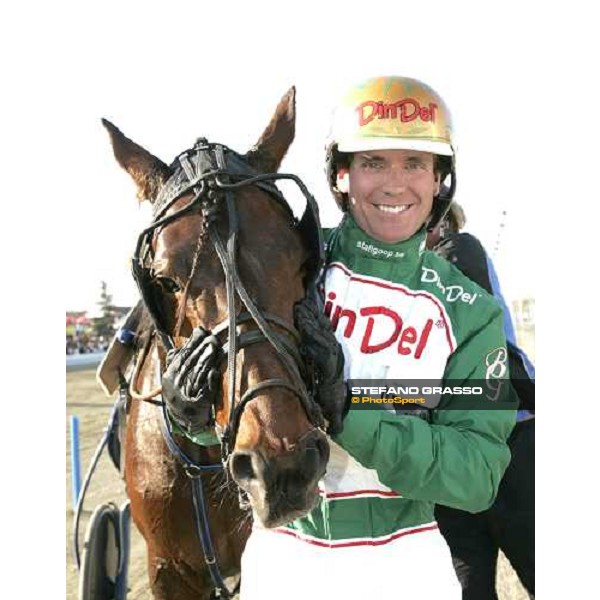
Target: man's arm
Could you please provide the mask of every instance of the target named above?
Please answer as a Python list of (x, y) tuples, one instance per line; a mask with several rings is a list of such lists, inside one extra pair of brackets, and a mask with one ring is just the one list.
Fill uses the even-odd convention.
[[(493, 503), (501, 479), (510, 459), (510, 452), (505, 442), (514, 426), (516, 410), (512, 409), (502, 410), (495, 409), (471, 410), (460, 409), (461, 396), (443, 397), (440, 409), (434, 410), (432, 424), (413, 416), (399, 415), (377, 410), (350, 410), (344, 422), (344, 430), (335, 440), (363, 465), (376, 470), (381, 482), (407, 498), (433, 502), (472, 512), (484, 511)], [(506, 346), (502, 330), (502, 316), (499, 309), (488, 322), (461, 344), (448, 361), (444, 379), (450, 386), (479, 385), (486, 379), (495, 387), (501, 382), (501, 392), (496, 402), (511, 402), (516, 409), (516, 399), (508, 378), (508, 368), (498, 368), (492, 372), (485, 358), (497, 358), (498, 349), (503, 349), (506, 357)]]

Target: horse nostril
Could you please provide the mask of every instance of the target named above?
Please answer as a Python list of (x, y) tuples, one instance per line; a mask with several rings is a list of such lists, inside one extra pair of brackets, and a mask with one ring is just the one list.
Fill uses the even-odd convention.
[(308, 480), (321, 477), (328, 461), (330, 452), (329, 446), (326, 437), (319, 435), (312, 438), (305, 447), (302, 458), (302, 462), (300, 467), (300, 471), (304, 477)]
[(252, 459), (251, 455), (243, 453), (234, 453), (231, 459), (231, 472), (234, 479), (238, 481), (243, 480), (253, 480), (256, 476), (252, 463)]
[(314, 478), (320, 467), (321, 463), (319, 451), (316, 447), (309, 447), (304, 450), (304, 454), (301, 462), (299, 466), (299, 471), (305, 480), (309, 481)]

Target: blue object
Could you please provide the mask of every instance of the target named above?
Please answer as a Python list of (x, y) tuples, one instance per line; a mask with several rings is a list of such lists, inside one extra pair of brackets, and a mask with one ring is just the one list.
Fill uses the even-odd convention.
[(518, 347), (514, 328), (510, 312), (501, 292), (499, 281), (493, 264), (489, 256), (486, 253), (486, 258), (491, 286), (493, 294), (500, 304), (503, 310), (504, 329), (506, 339), (515, 347), (523, 361), (527, 373), (531, 379), (535, 379), (535, 370), (534, 366), (524, 351)]
[(71, 415), (70, 418), (70, 434), (71, 456), (72, 480), (72, 500), (74, 509), (76, 508), (80, 494), (81, 486), (80, 450), (79, 449), (79, 420), (77, 416)]
[[(504, 329), (506, 338), (512, 345), (522, 359), (524, 368), (531, 379), (535, 380), (535, 368), (524, 351), (516, 344), (516, 336), (510, 312), (502, 294), (498, 278), (492, 261), (486, 252), (486, 259), (491, 287), (494, 296), (500, 304), (503, 311)], [(534, 415), (528, 410), (522, 409), (517, 411), (517, 422), (523, 421), (532, 417)]]
[(491, 287), (494, 296), (498, 301), (503, 309), (504, 329), (506, 339), (514, 345), (512, 346), (517, 346), (516, 340), (516, 336), (510, 313), (501, 291), (499, 281), (493, 264), (486, 252), (486, 259)]
[(117, 333), (117, 340), (124, 345), (130, 345), (133, 341), (135, 337), (135, 332), (131, 330), (124, 328), (120, 328)]

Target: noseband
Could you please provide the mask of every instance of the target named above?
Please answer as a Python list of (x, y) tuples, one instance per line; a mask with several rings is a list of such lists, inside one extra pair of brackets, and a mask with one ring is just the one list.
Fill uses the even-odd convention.
[[(284, 208), (289, 217), (291, 226), (298, 231), (310, 250), (304, 284), (308, 294), (315, 294), (315, 285), (323, 263), (323, 243), (317, 204), (300, 179), (292, 174), (262, 174), (252, 168), (244, 158), (223, 145), (210, 143), (204, 138), (200, 138), (192, 149), (181, 154), (172, 166), (176, 166), (175, 172), (161, 190), (154, 204), (153, 223), (140, 234), (132, 262), (133, 274), (158, 336), (167, 352), (177, 349), (173, 337), (165, 328), (165, 321), (151, 264), (153, 256), (152, 242), (157, 229), (193, 212), (201, 212), (205, 229), (221, 263), (225, 276), (228, 311), (228, 317), (210, 332), (209, 342), (221, 352), (219, 371), (227, 358), (229, 399), (230, 410), (228, 423), (221, 432), (214, 420), (215, 406), (210, 407), (206, 428), (214, 426), (220, 438), (223, 463), (226, 464), (233, 450), (242, 412), (246, 404), (256, 396), (271, 388), (284, 388), (299, 398), (311, 423), (317, 427), (323, 428), (323, 417), (320, 409), (314, 401), (312, 391), (314, 377), (303, 361), (298, 347), (300, 341), (297, 332), (278, 316), (260, 310), (250, 297), (239, 275), (237, 263), (237, 236), (239, 232), (239, 219), (234, 192), (246, 186), (255, 186), (268, 193)], [(239, 350), (252, 344), (267, 341), (275, 349), (293, 382), (278, 378), (265, 380), (248, 389), (236, 404), (236, 355)], [(273, 182), (278, 179), (290, 179), (296, 183), (306, 198), (307, 206), (301, 219), (297, 220), (284, 197)], [(228, 235), (225, 241), (218, 231), (217, 221), (225, 207), (228, 219)], [(166, 214), (173, 204), (191, 190), (193, 197), (184, 207), (171, 214)], [(236, 314), (235, 306), (236, 294), (248, 310)], [(200, 242), (196, 248), (190, 280), (193, 275), (201, 248)], [(254, 322), (257, 328), (241, 332), (238, 326)], [(273, 324), (284, 330), (284, 335), (274, 329)]]

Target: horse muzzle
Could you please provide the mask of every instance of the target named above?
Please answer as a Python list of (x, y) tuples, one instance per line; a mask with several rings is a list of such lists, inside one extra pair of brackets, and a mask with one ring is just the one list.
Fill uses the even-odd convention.
[(318, 481), (324, 476), (329, 456), (329, 445), (326, 437), (319, 429), (314, 429), (290, 450), (282, 454), (276, 454), (266, 457), (261, 450), (237, 450), (232, 453), (229, 467), (233, 478), (239, 487), (247, 493), (255, 516), (264, 527), (271, 528), (277, 527), (307, 514), (318, 502)]

